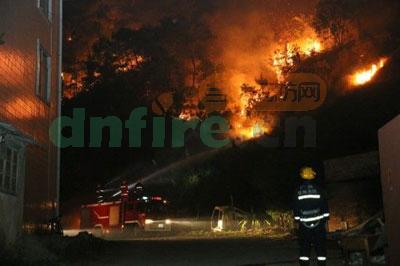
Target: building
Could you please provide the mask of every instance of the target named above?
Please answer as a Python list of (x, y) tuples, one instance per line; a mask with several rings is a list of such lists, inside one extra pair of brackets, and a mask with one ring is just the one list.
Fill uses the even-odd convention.
[(1, 0), (0, 5), (0, 143), (0, 240), (11, 244), (24, 231), (31, 232), (45, 228), (47, 221), (58, 213), (59, 162), (59, 151), (49, 140), (49, 126), (53, 120), (60, 112), (61, 86), (62, 0)]
[(400, 265), (400, 232), (399, 228), (400, 220), (399, 204), (400, 200), (400, 166), (399, 162), (400, 148), (400, 115), (385, 125), (378, 131), (381, 174), (381, 179), (383, 195), (383, 200), (385, 220), (386, 229), (388, 240), (388, 249), (386, 253), (388, 260), (390, 266)]
[(325, 179), (325, 183), (327, 190), (330, 209), (329, 230), (332, 231), (349, 229), (360, 224), (372, 216), (381, 211), (382, 207), (379, 165), (379, 155), (377, 151), (372, 152), (350, 155), (344, 157), (336, 158), (324, 161)]

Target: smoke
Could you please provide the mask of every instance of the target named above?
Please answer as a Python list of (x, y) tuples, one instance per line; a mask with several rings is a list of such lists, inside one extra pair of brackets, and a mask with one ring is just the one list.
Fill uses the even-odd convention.
[[(120, 28), (128, 28), (137, 29), (147, 25), (153, 26), (166, 18), (185, 18), (193, 21), (197, 20), (207, 24), (216, 38), (210, 45), (209, 53), (215, 63), (221, 66), (225, 73), (223, 81), (227, 79), (230, 86), (238, 83), (234, 80), (230, 81), (232, 76), (237, 76), (234, 79), (250, 83), (254, 81), (254, 77), (261, 74), (269, 76), (271, 70), (267, 68), (269, 56), (279, 38), (276, 33), (284, 31), (278, 28), (299, 14), (312, 13), (317, 0), (224, 0), (204, 0), (200, 1), (188, 0), (155, 0), (151, 1), (143, 0), (89, 0), (85, 1), (71, 0), (66, 2), (65, 13), (66, 20), (65, 29), (67, 36), (72, 37), (77, 47), (85, 47), (90, 48), (97, 38), (102, 35), (109, 36)], [(239, 72), (242, 78), (234, 74)], [(220, 84), (224, 87), (228, 84)], [(85, 49), (74, 49), (79, 51)]]
[[(213, 33), (214, 38), (211, 44), (209, 53), (213, 61), (218, 67), (216, 73), (216, 77), (213, 77), (214, 85), (223, 89), (227, 94), (229, 99), (236, 101), (240, 96), (242, 84), (247, 84), (252, 86), (256, 86), (256, 79), (262, 78), (272, 82), (276, 82), (276, 75), (275, 70), (272, 65), (272, 58), (274, 51), (281, 47), (288, 35), (293, 38), (293, 28), (299, 29), (298, 25), (292, 25), (303, 23), (297, 35), (301, 35), (304, 30), (309, 30), (309, 28), (305, 29), (304, 22), (299, 23), (299, 14), (306, 16), (312, 13), (315, 1), (270, 1), (256, 0), (240, 1), (216, 1), (213, 12), (204, 14), (203, 18)], [(207, 80), (208, 84), (202, 84), (208, 86), (210, 81)]]
[(267, 19), (265, 10), (260, 9), (250, 6), (239, 8), (236, 6), (232, 6), (217, 13), (208, 20), (211, 29), (215, 37), (210, 47), (212, 51), (210, 54), (214, 55), (213, 61), (218, 65), (222, 66), (222, 72), (217, 78), (217, 86), (223, 88), (231, 98), (237, 99), (240, 95), (240, 87), (243, 83), (254, 84), (256, 78), (260, 76), (267, 77), (272, 77), (273, 73), (269, 66), (270, 55), (275, 48), (274, 40), (275, 38), (273, 28)]
[[(272, 63), (274, 51), (281, 47), (287, 40), (296, 36), (311, 35), (305, 32), (304, 20), (302, 18), (313, 13), (317, 0), (245, 0), (206, 0), (202, 1), (186, 0), (156, 0), (152, 1), (138, 0), (128, 0), (112, 1), (100, 0), (96, 2), (93, 1), (90, 14), (95, 25), (103, 25), (99, 28), (102, 34), (108, 31), (114, 31), (119, 28), (126, 27), (135, 29), (148, 25), (152, 26), (157, 24), (165, 18), (175, 19), (184, 18), (187, 22), (200, 23), (207, 25), (213, 36), (207, 46), (207, 55), (216, 67), (213, 75), (209, 76), (199, 84), (199, 93), (198, 98), (202, 98), (208, 88), (212, 85), (223, 90), (228, 97), (228, 106), (230, 110), (237, 108), (241, 114), (248, 104), (248, 99), (243, 99), (241, 85), (246, 84), (258, 88), (257, 79), (262, 79), (272, 83), (277, 82), (277, 74)], [(81, 9), (86, 10), (83, 5)], [(76, 46), (81, 46), (78, 42)], [(79, 29), (82, 27), (73, 27)]]

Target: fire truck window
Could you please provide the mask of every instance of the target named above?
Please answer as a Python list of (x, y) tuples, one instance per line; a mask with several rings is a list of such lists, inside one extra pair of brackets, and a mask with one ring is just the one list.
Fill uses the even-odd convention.
[(162, 203), (162, 201), (152, 201), (152, 202), (148, 204), (148, 213), (155, 214), (165, 214), (167, 213), (167, 209), (165, 205), (165, 204)]

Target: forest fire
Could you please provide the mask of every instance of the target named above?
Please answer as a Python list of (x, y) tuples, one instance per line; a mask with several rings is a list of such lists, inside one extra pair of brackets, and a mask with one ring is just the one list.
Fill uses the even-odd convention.
[[(237, 112), (231, 120), (232, 127), (231, 136), (245, 140), (259, 137), (266, 134), (270, 134), (275, 126), (275, 115), (267, 112), (259, 113), (255, 112), (256, 106), (267, 97), (270, 97), (278, 94), (281, 87), (286, 81), (286, 76), (305, 58), (313, 56), (322, 51), (322, 43), (316, 38), (304, 38), (285, 44), (283, 49), (278, 49), (269, 57), (273, 60), (269, 60), (270, 64), (265, 67), (272, 69), (277, 79), (270, 83), (262, 75), (258, 78), (254, 78), (254, 85), (250, 85), (244, 82), (240, 83), (241, 92), (239, 98), (233, 98), (233, 105), (237, 107)], [(240, 74), (233, 80), (240, 80)]]
[[(147, 78), (139, 81), (144, 89), (157, 91), (159, 87), (170, 87), (172, 92), (177, 93), (179, 101), (173, 114), (182, 120), (203, 119), (210, 114), (220, 114), (229, 120), (231, 129), (229, 134), (233, 138), (244, 140), (255, 138), (272, 132), (276, 125), (277, 114), (271, 111), (261, 111), (260, 106), (271, 97), (282, 99), (282, 90), (287, 84), (289, 74), (303, 71), (329, 73), (335, 66), (323, 56), (310, 60), (306, 60), (328, 51), (340, 43), (332, 36), (326, 35), (315, 25), (316, 15), (308, 12), (295, 15), (284, 12), (275, 20), (266, 20), (264, 11), (258, 8), (250, 7), (244, 11), (233, 6), (205, 17), (200, 28), (192, 32), (181, 31), (186, 20), (175, 20), (168, 24), (149, 27), (142, 31), (139, 26), (130, 32), (125, 30), (118, 38), (110, 40), (115, 42), (112, 47), (126, 47), (112, 53), (111, 64), (118, 78), (126, 73), (151, 73), (161, 79)], [(378, 62), (349, 76), (352, 87), (368, 83), (384, 64), (386, 59), (382, 59)], [(131, 42), (145, 35), (145, 31), (168, 32), (162, 39), (155, 39), (153, 44)], [(208, 102), (219, 102), (223, 94), (225, 103), (222, 108), (210, 110), (204, 105), (208, 94), (215, 98)], [(176, 44), (171, 30), (191, 36), (188, 48), (186, 43)], [(71, 78), (72, 82), (65, 78), (64, 82), (78, 92), (82, 89), (78, 78)], [(160, 50), (164, 51), (169, 56), (160, 60), (165, 55), (151, 53)], [(98, 56), (97, 60), (100, 67), (107, 62)], [(128, 75), (129, 78), (143, 77), (140, 75)], [(209, 93), (210, 88), (220, 90)], [(347, 71), (339, 74), (346, 77)], [(307, 66), (307, 62), (311, 62), (312, 66)], [(68, 97), (68, 89), (64, 92)], [(194, 92), (186, 93), (187, 89)], [(208, 30), (212, 34), (205, 34)], [(126, 40), (122, 36), (129, 36)], [(119, 45), (121, 41), (126, 43)], [(143, 94), (149, 96), (148, 92)]]
[[(180, 32), (191, 27), (184, 27), (185, 19), (173, 20), (168, 24), (138, 27), (130, 31), (125, 30), (111, 38), (112, 47), (120, 47), (120, 50), (112, 50), (112, 59), (103, 62), (102, 52), (95, 57), (99, 66), (110, 62), (118, 78), (132, 72), (157, 74), (157, 79), (149, 78), (143, 79), (145, 89), (157, 91), (156, 87), (169, 86), (173, 92), (179, 94), (178, 100), (184, 98), (177, 106), (175, 116), (184, 120), (203, 119), (208, 115), (218, 113), (229, 120), (231, 128), (229, 133), (232, 138), (243, 140), (255, 138), (272, 132), (276, 125), (276, 113), (258, 110), (259, 105), (267, 98), (280, 94), (289, 73), (296, 71), (302, 60), (312, 57), (328, 48), (327, 41), (320, 36), (312, 23), (314, 18), (312, 14), (308, 12), (295, 15), (289, 12), (272, 12), (275, 7), (262, 4), (249, 6), (242, 1), (243, 8), (233, 5), (224, 5), (223, 12), (218, 11), (203, 17), (198, 29)], [(211, 94), (216, 98), (220, 97), (219, 93), (225, 95), (225, 106), (217, 110), (207, 110), (204, 104), (209, 88), (218, 88), (220, 92)], [(190, 36), (188, 43), (182, 42), (178, 44), (173, 36), (176, 33)], [(135, 42), (152, 31), (158, 33), (147, 36), (151, 39), (157, 37), (153, 43)], [(269, 11), (277, 19), (269, 20), (264, 19)], [(78, 87), (74, 96), (82, 89), (73, 83), (70, 88)], [(109, 43), (100, 43), (97, 47), (108, 47)], [(164, 51), (166, 55), (152, 54), (156, 51)], [(195, 92), (186, 95), (186, 88)], [(134, 76), (129, 74), (129, 78), (143, 77), (140, 75)], [(158, 32), (166, 32), (161, 36)], [(64, 94), (68, 96), (66, 88)], [(214, 98), (211, 102), (219, 100)]]
[(316, 38), (305, 38), (292, 42), (286, 43), (284, 49), (279, 49), (274, 52), (272, 63), (279, 83), (285, 83), (285, 75), (293, 69), (301, 60), (319, 53), (323, 51), (322, 43)]
[(350, 81), (352, 85), (356, 86), (363, 85), (367, 83), (372, 80), (372, 79), (376, 74), (385, 64), (387, 60), (387, 58), (382, 58), (376, 63), (372, 64), (369, 68), (365, 68), (356, 72), (350, 76)]
[[(242, 141), (260, 137), (264, 135), (271, 134), (276, 124), (276, 114), (269, 112), (257, 112), (257, 106), (268, 97), (271, 97), (279, 94), (282, 87), (286, 82), (287, 75), (295, 70), (298, 65), (302, 60), (316, 55), (323, 50), (322, 43), (315, 37), (307, 37), (297, 39), (291, 42), (287, 42), (280, 46), (273, 45), (274, 49), (262, 49), (261, 58), (255, 58), (259, 62), (249, 64), (247, 60), (247, 56), (229, 58), (228, 62), (235, 66), (227, 71), (220, 82), (223, 91), (226, 93), (228, 102), (224, 110), (220, 110), (222, 113), (227, 111), (231, 114), (229, 117), (231, 129), (229, 133), (231, 137)], [(188, 120), (205, 115), (198, 109), (197, 105), (193, 103), (193, 99), (186, 99), (181, 112), (179, 118), (184, 120)], [(238, 48), (232, 47), (232, 51)]]

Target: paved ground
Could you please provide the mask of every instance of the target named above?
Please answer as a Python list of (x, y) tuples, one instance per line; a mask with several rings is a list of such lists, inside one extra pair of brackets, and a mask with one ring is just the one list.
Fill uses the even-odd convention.
[[(98, 256), (95, 261), (78, 263), (73, 265), (132, 265), (136, 266), (171, 265), (181, 266), (196, 265), (242, 266), (247, 265), (261, 266), (262, 265), (297, 265), (297, 246), (295, 241), (289, 240), (278, 240), (258, 239), (252, 238), (250, 239), (219, 239), (197, 240), (151, 240), (129, 241), (115, 241), (108, 243), (106, 252)], [(337, 249), (330, 248), (328, 258), (328, 266), (343, 265), (339, 259), (340, 255)]]

